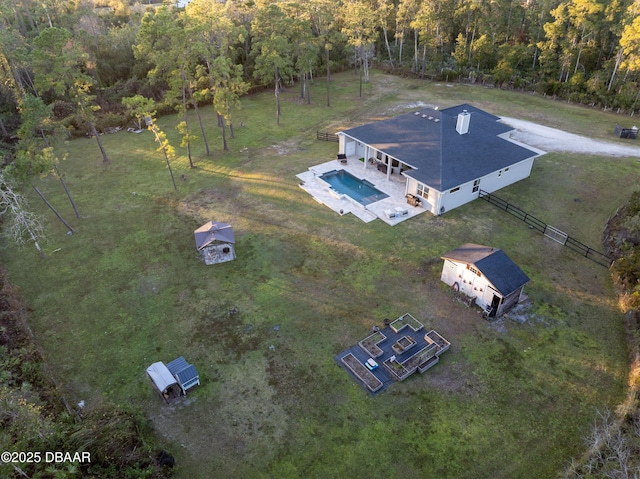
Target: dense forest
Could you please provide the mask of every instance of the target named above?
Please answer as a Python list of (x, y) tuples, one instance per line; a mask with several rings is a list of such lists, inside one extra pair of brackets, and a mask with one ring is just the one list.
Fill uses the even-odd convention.
[[(296, 1), (243, 0), (179, 2), (185, 6), (121, 0), (26, 0), (16, 3), (3, 0), (0, 9), (0, 133), (7, 143), (4, 155), (33, 156), (33, 138), (48, 145), (59, 133), (90, 134), (123, 124), (123, 116), (192, 108), (203, 103), (212, 104), (232, 131), (231, 112), (238, 97), (253, 88), (276, 87), (299, 84), (301, 96), (310, 101), (306, 84), (316, 75), (330, 76), (332, 71), (354, 67), (368, 81), (368, 68), (373, 65), (400, 74), (449, 81), (479, 82), (497, 87), (519, 89), (632, 114), (640, 107), (640, 0), (318, 0)], [(326, 103), (331, 101), (328, 89)]]

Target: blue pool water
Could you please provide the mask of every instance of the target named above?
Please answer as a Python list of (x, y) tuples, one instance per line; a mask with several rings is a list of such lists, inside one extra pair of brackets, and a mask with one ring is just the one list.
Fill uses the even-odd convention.
[(333, 170), (323, 174), (320, 178), (330, 184), (333, 189), (339, 193), (347, 195), (363, 205), (367, 205), (388, 197), (388, 195), (378, 190), (369, 182), (363, 179), (359, 179), (344, 170)]

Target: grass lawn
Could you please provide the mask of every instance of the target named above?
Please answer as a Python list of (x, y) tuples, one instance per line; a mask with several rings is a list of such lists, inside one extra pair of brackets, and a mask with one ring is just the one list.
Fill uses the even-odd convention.
[[(136, 135), (124, 132), (101, 137), (112, 163), (104, 167), (95, 140), (79, 139), (64, 145), (69, 157), (60, 166), (83, 217), (76, 219), (58, 181), (50, 177), (34, 181), (78, 231), (72, 236), (29, 191), (32, 207), (44, 216), (48, 233), (43, 260), (31, 246), (19, 248), (3, 239), (0, 258), (32, 310), (30, 322), (50, 366), (72, 404), (84, 399), (89, 408), (100, 396), (141, 407), (176, 460), (175, 477), (193, 479), (219, 477), (266, 478), (331, 477), (474, 478), (555, 478), (582, 451), (598, 409), (613, 408), (623, 397), (628, 366), (622, 319), (607, 270), (527, 228), (525, 224), (485, 202), (476, 201), (437, 218), (424, 214), (391, 228), (380, 220), (367, 224), (349, 215), (340, 217), (299, 189), (295, 175), (336, 156), (337, 144), (316, 141), (315, 131), (331, 131), (410, 110), (418, 102), (446, 107), (468, 101), (494, 114), (525, 119), (614, 141), (613, 127), (624, 118), (534, 96), (479, 87), (402, 79), (374, 72), (362, 98), (358, 98), (358, 78), (349, 72), (333, 76), (331, 108), (326, 106), (324, 81), (314, 82), (311, 106), (299, 101), (295, 87), (284, 93), (281, 126), (276, 126), (273, 92), (246, 97), (235, 117), (236, 131), (228, 152), (221, 151), (221, 137), (211, 108), (203, 108), (212, 155), (207, 158), (201, 138), (192, 149), (198, 168), (191, 170), (182, 148), (173, 164), (175, 176), (186, 175), (174, 193), (169, 174), (149, 131)], [(551, 153), (536, 160), (531, 177), (497, 194), (598, 250), (604, 222), (637, 186), (637, 160)], [(373, 326), (408, 312), (453, 344), (437, 366), (371, 397), (332, 358), (367, 335)], [(483, 321), (477, 311), (456, 303), (440, 279), (441, 255), (467, 241), (501, 247), (533, 280), (525, 289), (532, 302), (528, 321)], [(179, 407), (165, 407), (144, 375), (146, 367), (156, 361), (169, 361), (180, 355), (198, 367), (202, 385)], [(236, 237), (236, 261), (206, 267), (196, 256), (193, 230), (210, 219), (231, 223)], [(157, 121), (174, 145), (179, 145), (175, 116)], [(191, 129), (200, 136), (194, 116)]]

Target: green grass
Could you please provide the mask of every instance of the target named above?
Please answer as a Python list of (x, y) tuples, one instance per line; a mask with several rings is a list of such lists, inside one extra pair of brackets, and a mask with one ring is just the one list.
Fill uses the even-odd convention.
[[(100, 395), (142, 407), (176, 461), (175, 477), (192, 479), (230, 476), (253, 478), (341, 477), (554, 478), (583, 448), (598, 408), (613, 407), (623, 397), (627, 368), (622, 319), (607, 270), (527, 228), (524, 223), (480, 200), (436, 218), (424, 214), (392, 228), (380, 221), (366, 224), (349, 215), (341, 217), (317, 203), (299, 187), (296, 174), (336, 156), (337, 144), (315, 141), (315, 130), (330, 131), (406, 111), (416, 102), (449, 106), (468, 101), (497, 115), (507, 115), (608, 139), (620, 117), (534, 96), (477, 87), (406, 80), (375, 73), (359, 99), (357, 77), (348, 72), (334, 76), (331, 108), (327, 108), (322, 80), (312, 85), (312, 106), (299, 101), (296, 88), (283, 94), (282, 125), (275, 125), (275, 101), (271, 92), (245, 98), (235, 117), (236, 137), (224, 153), (212, 109), (203, 107), (212, 154), (206, 157), (201, 139), (193, 148), (197, 169), (189, 169), (183, 148), (173, 163), (176, 176), (187, 175), (175, 194), (164, 161), (148, 131), (135, 136), (124, 132), (102, 137), (112, 164), (104, 166), (94, 140), (80, 139), (67, 144), (68, 159), (60, 165), (83, 217), (76, 220), (58, 181), (46, 177), (35, 182), (78, 231), (72, 236), (33, 195), (31, 206), (45, 217), (48, 234), (43, 261), (31, 247), (18, 248), (4, 239), (0, 253), (11, 281), (18, 285), (31, 309), (29, 320), (54, 374), (72, 404), (84, 398), (90, 408)], [(598, 247), (604, 222), (636, 187), (637, 161), (552, 153), (537, 160), (531, 177), (497, 194), (593, 247)], [(523, 324), (484, 322), (478, 313), (455, 302), (439, 279), (442, 254), (468, 241), (500, 247), (533, 279), (525, 290), (532, 300), (532, 317)], [(358, 341), (385, 318), (395, 319), (407, 311), (453, 344), (437, 366), (371, 397), (332, 358)], [(167, 409), (153, 391), (143, 371), (151, 362), (172, 360), (180, 354), (197, 366), (202, 382), (189, 405)], [(193, 230), (211, 218), (234, 226), (237, 260), (207, 267), (196, 258)], [(179, 143), (175, 116), (157, 121), (174, 145)], [(191, 129), (200, 136), (194, 115)]]

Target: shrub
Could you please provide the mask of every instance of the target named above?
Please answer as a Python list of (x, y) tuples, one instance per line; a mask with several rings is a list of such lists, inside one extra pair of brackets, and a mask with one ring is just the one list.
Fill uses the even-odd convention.
[(108, 129), (120, 126), (121, 127), (126, 124), (127, 120), (124, 114), (112, 113), (106, 113), (99, 116), (96, 120), (95, 126), (98, 132), (103, 132)]

